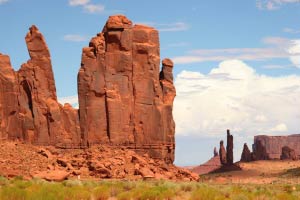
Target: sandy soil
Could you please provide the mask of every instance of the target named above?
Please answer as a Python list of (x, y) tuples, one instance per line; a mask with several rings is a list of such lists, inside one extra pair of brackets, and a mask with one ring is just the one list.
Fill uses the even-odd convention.
[(203, 174), (201, 179), (203, 182), (214, 183), (240, 183), (244, 184), (248, 183), (259, 184), (285, 183), (294, 183), (292, 184), (300, 183), (300, 161), (284, 161), (276, 160), (274, 161), (258, 161), (247, 163), (236, 163), (243, 169), (240, 171), (236, 171), (219, 173), (215, 173), (204, 175)]

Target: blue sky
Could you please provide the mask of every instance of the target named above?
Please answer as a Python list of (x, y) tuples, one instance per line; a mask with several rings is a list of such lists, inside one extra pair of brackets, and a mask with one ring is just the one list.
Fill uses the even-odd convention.
[(228, 0), (224, 1), (216, 0), (188, 0), (184, 1), (158, 0), (147, 1), (135, 0), (126, 1), (106, 0), (0, 0), (0, 52), (10, 56), (13, 65), (16, 70), (29, 58), (24, 39), (26, 33), (32, 24), (37, 25), (45, 37), (51, 53), (56, 82), (58, 96), (72, 101), (77, 93), (77, 74), (80, 64), (82, 46), (87, 46), (90, 38), (101, 31), (109, 15), (118, 14), (124, 14), (135, 23), (143, 23), (160, 29), (161, 57), (171, 57), (175, 62), (174, 74), (177, 93), (174, 109), (176, 124), (176, 137), (177, 141), (176, 164), (183, 165), (191, 165), (201, 163), (211, 157), (213, 148), (225, 134), (227, 128), (232, 129), (238, 143), (235, 150), (236, 160), (239, 159), (241, 148), (244, 142), (251, 143), (255, 134), (269, 134), (273, 135), (299, 133), (299, 127), (296, 122), (300, 117), (300, 108), (293, 105), (300, 105), (299, 95), (300, 81), (300, 0)]

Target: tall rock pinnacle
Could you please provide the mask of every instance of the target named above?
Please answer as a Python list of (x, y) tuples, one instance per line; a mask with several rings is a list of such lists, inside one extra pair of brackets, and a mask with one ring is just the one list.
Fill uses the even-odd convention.
[(227, 161), (227, 165), (232, 165), (233, 163), (233, 136), (230, 134), (230, 130), (227, 130), (227, 143), (226, 150), (227, 156), (226, 154)]
[(56, 90), (50, 55), (45, 39), (36, 26), (31, 26), (25, 38), (30, 58), (16, 73), (13, 69), (8, 56), (0, 54), (0, 139), (19, 140), (40, 145), (52, 145), (64, 148), (85, 148), (95, 144), (108, 144), (114, 146), (122, 146), (143, 154), (148, 153), (151, 157), (161, 159), (169, 163), (173, 163), (175, 144), (174, 138), (175, 126), (172, 113), (173, 103), (176, 92), (173, 83), (173, 62), (169, 59), (163, 59), (162, 68), (160, 72), (160, 55), (158, 31), (150, 27), (134, 24), (124, 16), (110, 16), (101, 33), (92, 38), (88, 47), (83, 48), (81, 67), (78, 74), (78, 84), (79, 110), (74, 109), (68, 104), (62, 105), (57, 102)]
[(70, 146), (80, 146), (81, 142), (79, 124), (79, 118), (77, 112), (72, 108), (60, 105), (57, 101), (56, 91), (49, 50), (43, 36), (39, 31), (37, 27), (33, 25), (29, 30), (25, 38), (28, 50), (31, 59), (22, 65), (19, 71), (15, 72), (11, 66), (9, 57), (4, 55), (0, 55), (0, 104), (2, 109), (0, 109), (1, 123), (1, 138), (7, 138), (13, 140), (21, 140), (29, 143), (41, 145)]
[(158, 31), (150, 27), (138, 25), (133, 26), (131, 21), (124, 16), (118, 15), (109, 18), (101, 33), (91, 39), (89, 46), (83, 49), (81, 67), (78, 74), (78, 83), (79, 105), (81, 132), (83, 138), (87, 145), (95, 143), (109, 143), (115, 145), (124, 145), (139, 151), (150, 153), (152, 157), (163, 158), (171, 163), (174, 159), (174, 138), (175, 126), (172, 115), (173, 102), (175, 95), (175, 89), (173, 85), (173, 77), (172, 72), (173, 64), (171, 60), (167, 59), (163, 60), (163, 65), (161, 73), (160, 70), (159, 40)]

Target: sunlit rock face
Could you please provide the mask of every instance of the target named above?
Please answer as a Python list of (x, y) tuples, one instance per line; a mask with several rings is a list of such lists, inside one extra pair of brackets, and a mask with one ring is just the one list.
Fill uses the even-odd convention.
[(175, 125), (172, 113), (174, 98), (176, 94), (173, 82), (173, 62), (169, 59), (163, 59), (160, 71), (160, 49), (158, 31), (150, 27), (139, 25), (133, 25), (131, 21), (124, 16), (110, 16), (101, 33), (92, 38), (88, 47), (83, 48), (81, 65), (78, 75), (78, 86), (79, 110), (72, 108), (69, 104), (61, 105), (57, 100), (55, 83), (52, 68), (50, 53), (44, 38), (35, 25), (31, 26), (25, 38), (30, 58), (17, 72), (13, 70), (8, 56), (0, 54), (0, 138), (6, 140), (18, 140), (39, 145), (52, 145), (64, 148), (85, 148), (95, 144), (109, 144), (113, 146), (122, 146), (134, 150), (139, 153), (148, 153), (151, 157), (160, 159), (172, 164), (174, 160), (175, 143), (174, 139)]
[(66, 147), (80, 146), (81, 140), (80, 135), (79, 120), (77, 111), (72, 108), (68, 105), (62, 106), (57, 101), (56, 90), (49, 50), (43, 36), (39, 31), (37, 27), (33, 25), (30, 28), (25, 38), (30, 58), (26, 63), (22, 64), (21, 68), (16, 73), (12, 68), (9, 57), (5, 55), (0, 55), (0, 91), (1, 95), (0, 99), (1, 111), (0, 109), (1, 120), (1, 138), (15, 140), (19, 140), (34, 144), (43, 145), (52, 145)]
[(276, 159), (280, 159), (282, 154), (284, 154), (284, 149), (287, 148), (293, 150), (293, 154), (295, 154), (295, 156), (291, 156), (297, 160), (300, 156), (300, 135), (298, 134), (293, 134), (295, 135), (283, 136), (269, 136), (263, 135), (255, 136), (254, 140), (253, 151), (254, 155), (257, 160)]
[(160, 59), (159, 38), (158, 31), (150, 27), (139, 25), (132, 25), (132, 22), (124, 16), (111, 16), (106, 23), (101, 33), (91, 39), (88, 47), (83, 48), (81, 67), (78, 74), (78, 87), (79, 103), (80, 123), (82, 139), (86, 145), (102, 143), (109, 143), (113, 145), (123, 145), (141, 152), (148, 152), (152, 157), (164, 159), (169, 162), (173, 162), (175, 145), (174, 138), (175, 126), (172, 114), (173, 102), (175, 95), (175, 88), (173, 84), (173, 73), (172, 75), (173, 64), (171, 60), (165, 58), (162, 62), (162, 69), (160, 72)]

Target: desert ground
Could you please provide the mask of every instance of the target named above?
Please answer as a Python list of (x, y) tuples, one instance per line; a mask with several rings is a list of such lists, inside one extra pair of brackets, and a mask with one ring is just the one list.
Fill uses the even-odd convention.
[(262, 160), (260, 161), (255, 161), (247, 163), (236, 163), (243, 169), (240, 171), (235, 171), (219, 173), (214, 173), (203, 175), (201, 177), (201, 181), (207, 183), (230, 184), (228, 183), (239, 184), (277, 184), (275, 183), (284, 184), (300, 184), (300, 161), (296, 161), (266, 160)]
[[(228, 199), (239, 200), (270, 200), (300, 199), (300, 161), (258, 161), (246, 163), (236, 163), (243, 169), (240, 171), (235, 171), (200, 175), (199, 181), (192, 181), (185, 179), (161, 180), (157, 177), (147, 177), (142, 180), (140, 175), (134, 173), (124, 174), (124, 177), (109, 178), (100, 173), (95, 176), (90, 176), (96, 171), (90, 171), (84, 166), (82, 171), (74, 169), (70, 170), (72, 162), (71, 155), (65, 154), (64, 157), (58, 158), (62, 150), (49, 149), (38, 147), (33, 148), (21, 143), (14, 143), (12, 142), (1, 145), (0, 162), (1, 173), (0, 180), (0, 199), (28, 200), (43, 199), (87, 199), (110, 200), (129, 200), (133, 199), (146, 200), (180, 199), (203, 200)], [(69, 175), (62, 180), (46, 181), (44, 177), (39, 177), (41, 174), (50, 176), (53, 170), (65, 171)], [(132, 163), (126, 166), (131, 170), (135, 167)], [(67, 167), (62, 166), (61, 160), (67, 162)], [(125, 152), (121, 150), (114, 150), (119, 154)], [(169, 173), (162, 173), (162, 177), (168, 175), (172, 175)], [(31, 172), (41, 172), (36, 175), (32, 175)], [(76, 174), (76, 173), (81, 174), (80, 180)], [(105, 148), (101, 152), (106, 153)], [(147, 158), (140, 157), (144, 159), (148, 162)], [(116, 168), (121, 169), (122, 165)], [(160, 169), (159, 165), (155, 170)], [(72, 155), (76, 155), (76, 150)], [(112, 173), (113, 177), (117, 176)]]

